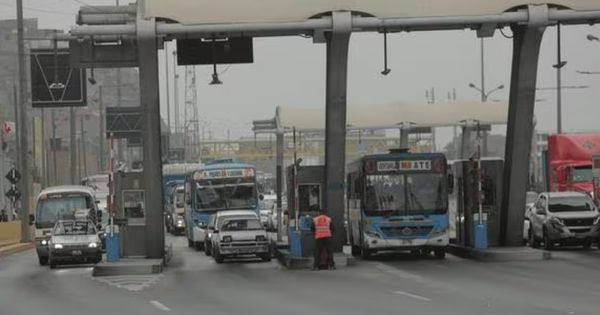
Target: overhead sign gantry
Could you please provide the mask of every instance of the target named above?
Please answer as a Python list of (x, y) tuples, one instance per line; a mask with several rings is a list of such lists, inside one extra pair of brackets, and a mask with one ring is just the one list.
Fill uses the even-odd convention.
[[(79, 17), (80, 25), (72, 28), (70, 34), (77, 38), (116, 39), (118, 44), (133, 38), (141, 81), (141, 103), (144, 109), (143, 135), (145, 182), (149, 204), (162, 205), (160, 162), (160, 146), (155, 143), (160, 134), (157, 50), (161, 48), (163, 41), (184, 38), (208, 39), (269, 36), (284, 36), (309, 35), (317, 43), (325, 43), (327, 47), (326, 112), (326, 192), (325, 209), (329, 212), (336, 226), (336, 248), (341, 249), (344, 200), (344, 168), (345, 148), (348, 47), (352, 32), (386, 32), (473, 29), (481, 37), (492, 37), (497, 28), (511, 27), (513, 31), (513, 59), (509, 107), (503, 211), (507, 213), (505, 225), (517, 230), (522, 226), (528, 168), (540, 43), (546, 27), (558, 24), (593, 24), (600, 21), (600, 3), (596, 0), (501, 0), (492, 1), (470, 0), (376, 0), (364, 1), (342, 0), (265, 0), (258, 3), (242, 0), (144, 0), (139, 0), (136, 6), (83, 8)], [(148, 224), (147, 241), (155, 243), (149, 251), (150, 256), (162, 255), (162, 235), (155, 236), (162, 227), (161, 208), (148, 210)], [(506, 233), (504, 244), (520, 244), (521, 236), (517, 233)]]

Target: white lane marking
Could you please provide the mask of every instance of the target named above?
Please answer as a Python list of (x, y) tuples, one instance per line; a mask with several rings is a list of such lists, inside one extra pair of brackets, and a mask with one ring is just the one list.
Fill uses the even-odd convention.
[(154, 300), (150, 301), (150, 303), (158, 309), (165, 312), (169, 312), (172, 310), (166, 306), (158, 301)]
[(393, 291), (394, 294), (402, 295), (408, 297), (424, 301), (430, 302), (432, 300), (428, 298), (418, 295), (417, 295), (402, 291)]

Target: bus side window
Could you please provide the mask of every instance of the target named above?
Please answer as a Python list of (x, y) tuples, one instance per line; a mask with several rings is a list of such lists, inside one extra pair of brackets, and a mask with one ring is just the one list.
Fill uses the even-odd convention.
[(184, 196), (185, 202), (187, 205), (191, 205), (191, 185), (189, 181), (186, 181), (184, 191)]

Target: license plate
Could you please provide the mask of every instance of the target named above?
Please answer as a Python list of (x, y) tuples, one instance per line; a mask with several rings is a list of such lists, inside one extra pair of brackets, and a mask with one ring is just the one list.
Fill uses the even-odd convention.
[(403, 239), (402, 241), (402, 245), (411, 245), (413, 244), (412, 240), (407, 239)]
[(82, 255), (82, 251), (80, 250), (73, 250), (72, 253), (72, 255), (76, 256), (81, 255)]

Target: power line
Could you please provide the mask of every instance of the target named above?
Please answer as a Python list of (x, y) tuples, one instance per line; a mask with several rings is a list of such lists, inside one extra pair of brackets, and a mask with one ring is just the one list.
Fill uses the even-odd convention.
[[(24, 9), (30, 11), (41, 12), (59, 15), (70, 16), (74, 16), (74, 14), (66, 13), (64, 12), (51, 10), (47, 9), (43, 9), (31, 7), (24, 7)], [(12, 4), (8, 3), (0, 2), (0, 5), (7, 6), (12, 8), (16, 7)]]

